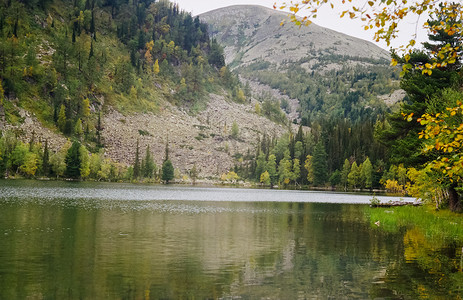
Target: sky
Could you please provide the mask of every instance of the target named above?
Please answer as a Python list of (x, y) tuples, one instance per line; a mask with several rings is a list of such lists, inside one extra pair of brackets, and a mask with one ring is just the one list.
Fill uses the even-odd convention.
[[(313, 21), (318, 25), (338, 31), (356, 37), (373, 42), (373, 31), (365, 31), (362, 27), (362, 22), (359, 20), (351, 20), (345, 17), (341, 19), (339, 16), (341, 11), (334, 11), (328, 7), (319, 13), (317, 18)], [(170, 0), (179, 4), (180, 8), (193, 14), (196, 15), (219, 8), (234, 5), (240, 5), (244, 4), (253, 5), (259, 5), (274, 9), (273, 8), (274, 3), (281, 4), (284, 0), (211, 0)], [(405, 21), (402, 27), (400, 27), (401, 36), (406, 38), (399, 39), (391, 44), (394, 48), (407, 42), (415, 31), (416, 27), (412, 21)], [(417, 42), (423, 42), (426, 38), (426, 33), (420, 29), (418, 32)], [(389, 50), (385, 43), (373, 43), (387, 50)]]

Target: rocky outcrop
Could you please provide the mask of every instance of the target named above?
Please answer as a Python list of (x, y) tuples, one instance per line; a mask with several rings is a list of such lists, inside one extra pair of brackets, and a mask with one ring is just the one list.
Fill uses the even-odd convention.
[[(105, 114), (103, 120), (104, 128), (102, 135), (104, 139), (107, 156), (126, 164), (134, 164), (137, 138), (140, 146), (140, 156), (143, 157), (148, 144), (158, 166), (163, 162), (166, 143), (169, 142), (169, 157), (182, 174), (187, 174), (195, 163), (200, 172), (200, 177), (216, 177), (232, 168), (235, 162), (235, 157), (246, 154), (248, 150), (254, 152), (258, 137), (264, 134), (271, 136), (279, 136), (289, 130), (285, 127), (274, 123), (254, 113), (254, 103), (240, 104), (228, 101), (222, 96), (211, 94), (207, 109), (196, 115), (191, 115), (179, 108), (168, 104), (157, 114), (151, 113), (124, 115), (113, 109), (109, 109)], [(231, 136), (231, 128), (234, 121), (238, 124), (239, 133), (236, 139)]]

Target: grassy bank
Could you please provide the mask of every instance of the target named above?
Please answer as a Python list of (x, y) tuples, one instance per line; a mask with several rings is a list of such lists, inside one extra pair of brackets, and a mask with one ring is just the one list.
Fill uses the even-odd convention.
[(372, 226), (378, 226), (380, 229), (392, 232), (396, 231), (403, 227), (416, 229), (420, 230), (425, 237), (438, 244), (453, 241), (463, 244), (463, 214), (453, 213), (447, 210), (436, 211), (432, 208), (427, 206), (416, 207), (406, 206), (401, 207), (379, 208), (372, 208), (368, 207), (365, 212), (369, 219)]

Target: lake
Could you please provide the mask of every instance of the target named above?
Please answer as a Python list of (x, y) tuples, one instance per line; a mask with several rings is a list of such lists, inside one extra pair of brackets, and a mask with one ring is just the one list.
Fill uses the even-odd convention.
[[(365, 216), (371, 196), (365, 195), (296, 191), (95, 183), (20, 181), (0, 181), (0, 299), (354, 299), (370, 299), (462, 298), (463, 283), (459, 286), (450, 278), (460, 275), (462, 266), (461, 245), (452, 244), (440, 250), (428, 247), (420, 252), (409, 241), (413, 236), (413, 228), (390, 234), (372, 226)], [(440, 268), (423, 263), (423, 257), (439, 264)], [(377, 197), (384, 201), (397, 198)]]

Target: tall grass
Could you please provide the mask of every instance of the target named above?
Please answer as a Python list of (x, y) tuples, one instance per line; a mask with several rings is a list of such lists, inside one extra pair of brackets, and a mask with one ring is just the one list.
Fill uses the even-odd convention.
[(438, 244), (443, 244), (451, 242), (456, 242), (463, 245), (463, 214), (453, 213), (447, 210), (436, 211), (432, 208), (427, 206), (416, 207), (408, 206), (400, 206), (402, 207), (380, 208), (366, 208), (365, 214), (369, 217), (371, 225), (380, 229), (391, 232), (395, 232), (403, 228), (416, 228), (421, 231), (431, 241)]

